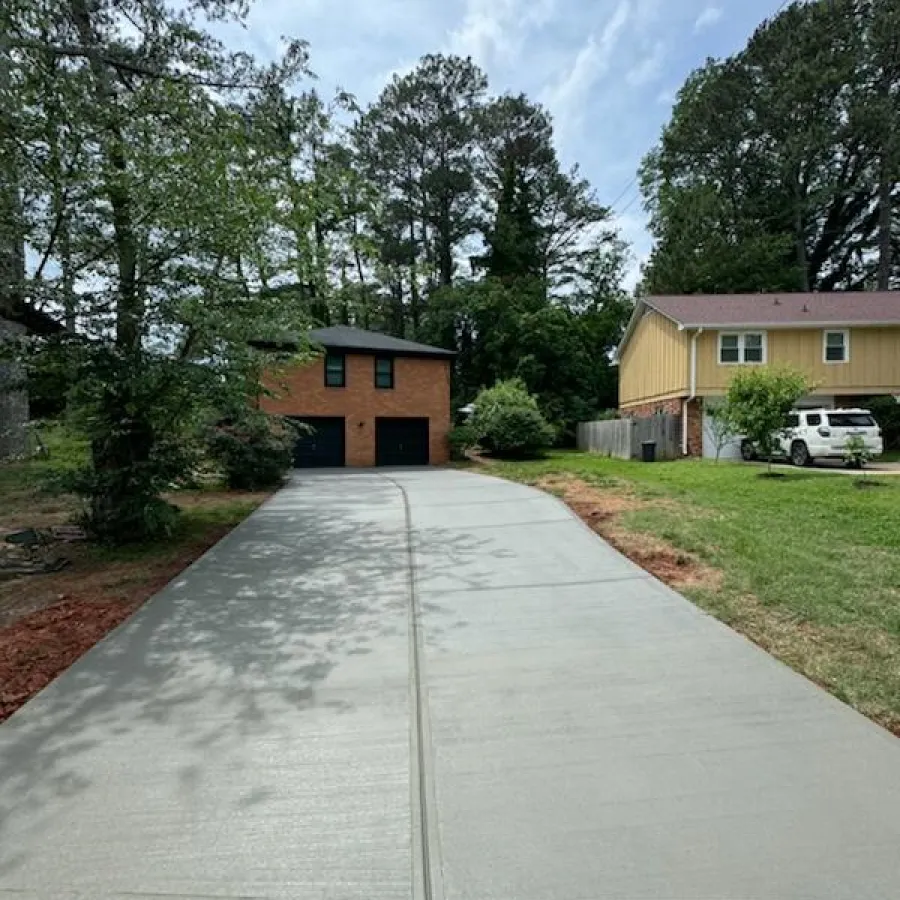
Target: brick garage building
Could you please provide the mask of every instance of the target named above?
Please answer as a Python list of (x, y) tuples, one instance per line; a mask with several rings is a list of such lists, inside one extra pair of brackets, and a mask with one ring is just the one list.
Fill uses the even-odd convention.
[(266, 385), (272, 395), (260, 397), (260, 407), (268, 412), (291, 417), (309, 426), (311, 431), (299, 439), (295, 455), (296, 466), (305, 467), (444, 464), (449, 460), (448, 435), (451, 425), (450, 394), (450, 365), (454, 352), (346, 326), (338, 326), (313, 330), (308, 337), (326, 351), (310, 363), (267, 377)]

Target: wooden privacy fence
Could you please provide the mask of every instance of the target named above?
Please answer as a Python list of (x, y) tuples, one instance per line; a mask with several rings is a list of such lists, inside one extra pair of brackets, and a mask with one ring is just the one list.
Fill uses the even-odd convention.
[(656, 459), (675, 459), (681, 457), (681, 416), (669, 414), (660, 414), (642, 418), (629, 418), (613, 420), (578, 423), (576, 441), (579, 450), (627, 459), (641, 458), (641, 444), (646, 441), (656, 442)]

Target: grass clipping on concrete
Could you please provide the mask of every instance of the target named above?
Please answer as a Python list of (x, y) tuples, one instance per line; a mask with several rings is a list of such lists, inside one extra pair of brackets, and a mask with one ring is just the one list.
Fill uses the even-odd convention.
[(852, 477), (791, 472), (781, 479), (761, 479), (757, 467), (691, 460), (650, 465), (575, 453), (554, 453), (546, 460), (524, 463), (495, 463), (492, 473), (541, 487), (562, 497), (586, 523), (634, 561), (807, 677), (896, 734), (900, 732), (900, 482), (884, 479), (876, 491), (859, 491)]

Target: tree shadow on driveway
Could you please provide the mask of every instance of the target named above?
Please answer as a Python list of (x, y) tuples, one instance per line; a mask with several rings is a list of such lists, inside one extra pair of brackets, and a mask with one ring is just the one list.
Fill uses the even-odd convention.
[[(361, 711), (379, 715), (385, 702), (406, 729), (408, 663), (409, 561), (403, 502), (397, 487), (380, 477), (345, 475), (338, 484), (334, 479), (300, 479), (271, 500), (0, 727), (0, 879), (21, 870), (52, 817), (77, 815), (79, 798), (91, 791), (99, 795), (111, 773), (133, 764), (135, 780), (149, 770), (167, 772), (167, 783), (189, 793), (206, 767), (266, 766), (266, 760), (241, 758), (240, 750), (275, 748), (303, 760), (305, 728), (315, 732), (323, 719)], [(431, 566), (452, 568), (461, 554), (484, 552), (483, 541), (435, 529), (416, 536), (428, 548)], [(264, 803), (271, 788), (258, 785), (233, 797), (235, 810)]]

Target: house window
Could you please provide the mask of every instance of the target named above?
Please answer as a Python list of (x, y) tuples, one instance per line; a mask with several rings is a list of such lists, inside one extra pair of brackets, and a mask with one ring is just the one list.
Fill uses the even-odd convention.
[(824, 331), (824, 363), (843, 363), (849, 361), (849, 332), (845, 330), (837, 331)]
[(762, 364), (766, 362), (766, 336), (764, 332), (748, 332), (744, 333), (721, 333), (719, 337), (719, 363), (723, 365), (736, 364)]
[(723, 334), (720, 338), (720, 363), (736, 363), (740, 362), (740, 354), (739, 335)]
[(342, 355), (328, 353), (325, 358), (325, 387), (345, 387), (346, 380), (345, 371), (345, 357)]
[(394, 389), (394, 362), (393, 358), (387, 357), (379, 357), (375, 359), (375, 387), (379, 389)]

